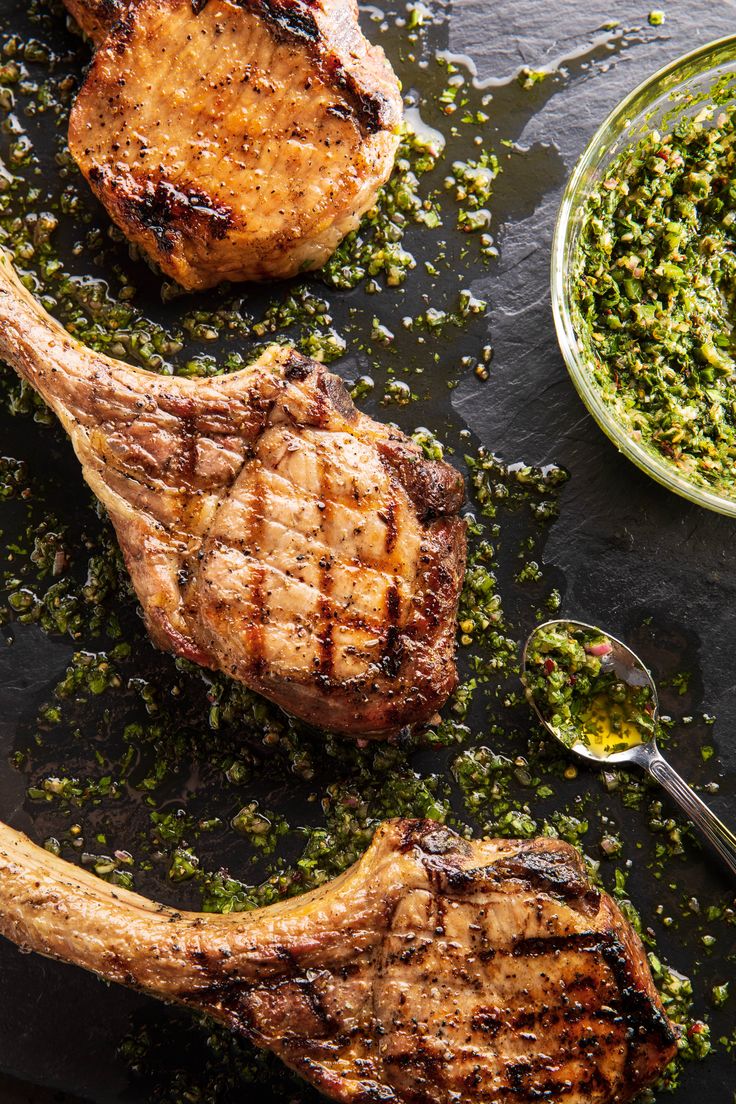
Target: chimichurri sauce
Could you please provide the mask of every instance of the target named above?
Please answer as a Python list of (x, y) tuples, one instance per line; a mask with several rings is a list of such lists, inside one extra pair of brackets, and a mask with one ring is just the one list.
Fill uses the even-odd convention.
[[(696, 114), (680, 119), (669, 133), (653, 131), (615, 160), (589, 199), (573, 275), (572, 297), (578, 336), (604, 400), (634, 438), (674, 465), (685, 478), (727, 496), (736, 497), (736, 337), (734, 333), (734, 308), (736, 301), (736, 136), (734, 107), (709, 103)], [(726, 99), (723, 89), (714, 99)]]
[(527, 652), (526, 684), (528, 692), (544, 719), (568, 747), (582, 746), (602, 759), (648, 741), (653, 734), (655, 704), (650, 685), (636, 685), (624, 680), (613, 659), (614, 654), (610, 639), (598, 630), (559, 622), (537, 629)]

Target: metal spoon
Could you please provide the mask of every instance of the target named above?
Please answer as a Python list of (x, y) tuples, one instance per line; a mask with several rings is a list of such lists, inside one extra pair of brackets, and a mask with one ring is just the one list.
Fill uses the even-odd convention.
[[(654, 779), (662, 785), (673, 799), (701, 831), (733, 873), (736, 874), (736, 837), (705, 804), (667, 762), (659, 751), (654, 734), (659, 714), (659, 706), (656, 686), (650, 672), (638, 656), (621, 641), (597, 628), (582, 622), (566, 620), (552, 620), (538, 626), (527, 639), (522, 656), (522, 677), (529, 702), (542, 723), (553, 736), (577, 755), (597, 765), (633, 763), (647, 770)], [(653, 708), (654, 728), (652, 732), (642, 730), (642, 742), (625, 750), (606, 755), (595, 754), (582, 739), (570, 745), (561, 732), (552, 725), (543, 712), (543, 704), (536, 700), (527, 680), (527, 659), (530, 646), (536, 634), (557, 625), (592, 631), (601, 635), (611, 644), (611, 650), (605, 657), (606, 664), (615, 674), (617, 679), (633, 687), (648, 687)]]

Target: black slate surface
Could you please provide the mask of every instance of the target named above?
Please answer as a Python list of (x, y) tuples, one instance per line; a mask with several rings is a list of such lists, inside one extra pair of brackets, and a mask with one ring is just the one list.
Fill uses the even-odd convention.
[[(724, 816), (735, 820), (734, 781), (736, 774), (736, 623), (733, 614), (736, 585), (734, 523), (690, 506), (652, 483), (617, 454), (585, 412), (568, 379), (553, 333), (548, 284), (549, 248), (561, 188), (579, 153), (605, 113), (646, 75), (687, 49), (735, 30), (736, 4), (703, 0), (665, 3), (666, 23), (657, 29), (647, 25), (647, 3), (553, 0), (513, 0), (492, 4), (484, 0), (456, 1), (443, 10), (447, 20), (433, 29), (436, 45), (471, 57), (480, 82), (493, 78), (492, 126), (529, 152), (499, 187), (494, 209), (501, 250), (500, 260), (472, 286), (490, 297), (491, 312), (484, 322), (496, 350), (491, 379), (485, 386), (468, 374), (450, 396), (438, 374), (427, 408), (391, 414), (408, 426), (437, 423), (449, 402), (454, 429), (464, 424), (504, 459), (562, 463), (572, 474), (544, 554), (564, 588), (564, 612), (602, 625), (639, 645), (655, 669), (683, 659), (697, 672), (690, 691), (692, 711), (717, 714), (714, 738), (722, 766), (721, 789), (711, 803)], [(117, 1048), (132, 1026), (146, 1025), (162, 1042), (157, 1079), (186, 1051), (195, 1066), (204, 1052), (205, 1031), (191, 1028), (189, 1016), (119, 989), (107, 989), (77, 969), (22, 955), (4, 943), (0, 947), (0, 1068), (23, 1080), (71, 1092), (99, 1104), (142, 1104), (152, 1098), (153, 1084), (133, 1079)], [(65, 667), (73, 647), (69, 642), (45, 637), (38, 629), (16, 630), (13, 646), (0, 653), (0, 744), (4, 764), (14, 748), (18, 722), (24, 724)], [(64, 444), (3, 416), (3, 452), (27, 457), (56, 473), (54, 495), (74, 513), (88, 508), (72, 456)], [(736, 1075), (732, 1059), (720, 1052), (702, 1066), (691, 1066), (671, 1103), (732, 1104)], [(696, 965), (712, 983), (734, 975), (734, 944), (723, 940), (708, 958), (691, 932), (660, 933), (660, 949), (687, 972)], [(43, 839), (44, 831), (24, 801), (27, 778), (3, 765), (0, 780), (0, 808), (3, 818)], [(725, 876), (707, 856), (691, 849), (682, 892), (686, 896), (726, 889)], [(662, 893), (643, 867), (632, 870), (630, 892), (646, 916)], [(513, 77), (521, 66), (554, 66), (559, 72), (519, 99)], [(682, 741), (677, 765), (699, 782), (714, 776)], [(22, 5), (3, 0), (0, 9), (5, 29), (21, 16)], [(347, 354), (340, 371), (354, 378), (356, 354)], [(277, 1097), (301, 1099), (300, 1090), (291, 1083)], [(257, 1083), (247, 1090), (252, 1100), (270, 1099)], [(627, 824), (632, 835), (646, 831), (634, 813)], [(596, 783), (583, 772), (577, 784), (582, 790)], [(725, 1010), (720, 1025), (733, 1027), (733, 1014)], [(621, 22), (617, 30), (601, 30), (611, 18)], [(442, 354), (456, 361), (462, 348)]]

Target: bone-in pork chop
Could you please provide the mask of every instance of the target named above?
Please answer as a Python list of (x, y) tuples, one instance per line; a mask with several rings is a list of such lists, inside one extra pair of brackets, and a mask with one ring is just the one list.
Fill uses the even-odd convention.
[(31, 844), (26, 838), (0, 825), (0, 932), (24, 948), (73, 962), (109, 979), (204, 1011), (269, 1050), (331, 1098), (351, 1104), (623, 1104), (652, 1082), (676, 1052), (676, 1036), (655, 990), (641, 943), (611, 898), (589, 885), (576, 850), (558, 840), (468, 842), (432, 822), (396, 821), (383, 825), (363, 859), (338, 879), (305, 896), (248, 913), (219, 916), (175, 912), (108, 884)]
[(248, 369), (213, 379), (164, 378), (90, 351), (71, 338), (20, 284), (4, 251), (0, 255), (0, 355), (40, 393), (68, 431), (87, 481), (110, 515), (152, 637), (159, 646), (237, 678), (296, 715), (331, 731), (380, 737), (428, 720), (455, 686), (454, 624), (465, 558), (465, 525), (457, 514), (464, 498), (461, 474), (443, 462), (428, 461), (406, 436), (357, 412), (340, 379), (289, 347), (271, 346)]
[(70, 118), (69, 148), (96, 195), (125, 234), (185, 289), (202, 289), (226, 280), (278, 278), (321, 266), (373, 202), (391, 171), (399, 137), (402, 108), (398, 82), (381, 49), (370, 45), (360, 31), (355, 0), (140, 0), (131, 4), (118, 0), (69, 0), (69, 7), (99, 44)]

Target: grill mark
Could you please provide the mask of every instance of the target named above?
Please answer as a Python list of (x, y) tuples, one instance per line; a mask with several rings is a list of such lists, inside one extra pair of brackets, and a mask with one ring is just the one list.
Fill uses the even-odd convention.
[[(317, 634), (317, 676), (324, 691), (329, 691), (334, 673), (334, 629), (331, 597), (334, 589), (333, 562), (332, 552), (322, 555), (319, 561), (320, 581), (319, 622)], [(321, 449), (316, 447), (315, 458), (318, 470), (319, 499), (317, 505), (321, 512), (320, 530), (323, 534), (334, 521), (334, 504), (327, 494), (328, 484), (328, 467)], [(317, 423), (322, 424), (325, 418), (327, 405), (323, 390), (319, 387), (315, 390), (314, 401), (317, 408)]]
[(196, 420), (192, 415), (181, 418), (180, 425), (181, 450), (178, 460), (178, 469), (185, 482), (192, 484), (196, 475), (198, 458), (198, 452), (197, 445), (199, 436), (196, 424)]
[(397, 585), (394, 581), (386, 590), (385, 605), (385, 622), (387, 626), (384, 636), (384, 641), (381, 660), (381, 669), (388, 678), (396, 678), (400, 672), (403, 660), (403, 641), (399, 625), (400, 605), (400, 596)]
[[(181, 566), (180, 573), (180, 583), (183, 609), (188, 623), (192, 612), (191, 605), (187, 592), (194, 596), (196, 605), (196, 591), (202, 550), (206, 545), (217, 514), (229, 497), (230, 491), (241, 476), (246, 466), (254, 461), (252, 450), (248, 447), (244, 452), (240, 462), (232, 472), (229, 478), (221, 487), (221, 492), (214, 516), (200, 535), (198, 555), (192, 557)], [(249, 387), (244, 396), (253, 410), (262, 405), (261, 413), (264, 421), (273, 403), (264, 403), (254, 395), (253, 389)], [(168, 405), (176, 410), (180, 398), (175, 395), (168, 398)], [(195, 659), (196, 662), (202, 662), (206, 665), (217, 666), (209, 660)], [(201, 656), (208, 655), (196, 644)], [(211, 434), (210, 439), (217, 440), (218, 434)], [(182, 652), (187, 658), (195, 658)], [(195, 625), (197, 621), (196, 615), (194, 621)]]
[[(272, 469), (271, 474), (277, 479), (282, 480), (285, 485), (283, 494), (279, 494), (278, 487), (272, 489), (271, 494), (274, 499), (280, 498), (288, 500), (296, 493), (312, 503), (325, 502), (335, 507), (344, 510), (348, 516), (347, 525), (352, 525), (357, 528), (364, 519), (364, 515), (361, 509), (336, 500), (325, 495), (321, 497), (299, 486), (276, 470)], [(323, 542), (320, 547), (329, 551), (329, 546)], [(376, 549), (376, 560), (383, 559)], [(380, 571), (384, 575), (393, 574), (387, 571)], [(381, 570), (377, 567), (372, 570)]]
[[(401, 603), (395, 576), (394, 581), (386, 591), (385, 602), (385, 619), (386, 627), (381, 662), (382, 671), (388, 678), (396, 678), (401, 670), (403, 658), (403, 643), (399, 626)], [(380, 515), (385, 524), (385, 539), (384, 544), (386, 556), (389, 563), (398, 539), (397, 502), (394, 496)]]
[(514, 943), (510, 953), (516, 958), (534, 958), (552, 954), (556, 955), (568, 950), (594, 951), (602, 955), (605, 949), (605, 943), (611, 939), (605, 933), (593, 932), (587, 932), (549, 937), (536, 937), (520, 939)]
[(305, 978), (299, 980), (297, 984), (303, 993), (316, 1019), (321, 1023), (325, 1037), (336, 1034), (335, 1030), (338, 1026), (325, 1008), (321, 997), (316, 988), (315, 983)]
[(600, 1004), (601, 983), (599, 978), (589, 975), (582, 979), (566, 982), (564, 991), (567, 995), (575, 985), (579, 991), (583, 987), (588, 1001), (582, 997), (573, 1004), (567, 1006), (563, 1004), (544, 1004), (539, 1007), (515, 1008), (508, 1006), (479, 1006), (473, 1014), (471, 1021), (473, 1028), (482, 1032), (494, 1039), (503, 1032), (511, 1033), (536, 1029), (561, 1031), (560, 1025), (574, 1026), (583, 1020), (610, 1024), (621, 1021), (621, 1015), (614, 1007)]
[[(319, 628), (317, 637), (318, 655), (318, 674), (325, 690), (327, 690), (334, 673), (334, 625), (332, 597), (334, 577), (332, 571), (333, 561), (331, 556), (324, 556), (319, 560), (321, 593), (319, 607)], [(329, 504), (325, 503), (323, 519), (326, 524), (330, 511)]]
[(397, 504), (394, 498), (388, 505), (384, 511), (379, 515), (385, 523), (385, 549), (387, 556), (390, 556), (396, 545), (398, 536), (397, 513)]
[(551, 897), (565, 901), (568, 905), (587, 915), (596, 915), (600, 901), (600, 893), (588, 883), (575, 860), (566, 854), (558, 854), (526, 848), (498, 860), (491, 869), (484, 871), (473, 869), (448, 868), (446, 872), (447, 887), (453, 892), (459, 894), (476, 888), (480, 877), (490, 885), (501, 884), (510, 878), (520, 880), (530, 888), (538, 890)]
[[(265, 584), (269, 572), (286, 579), (292, 578), (286, 572), (267, 564), (265, 559), (244, 552), (241, 542), (233, 543), (226, 541), (220, 537), (216, 537), (212, 542), (212, 550), (217, 551), (233, 551), (261, 566), (263, 570), (263, 583)], [(348, 608), (332, 606), (343, 625), (369, 633), (375, 636), (383, 628), (384, 621), (351, 612)], [(318, 587), (313, 584), (300, 581), (299, 585), (311, 590), (315, 590), (322, 594)], [(284, 620), (280, 618), (280, 623), (285, 624)], [(290, 621), (290, 625), (295, 623)]]
[[(507, 1104), (512, 1099), (518, 1104), (535, 1101), (561, 1099), (575, 1091), (590, 1086), (595, 1079), (594, 1070), (576, 1085), (555, 1076), (548, 1056), (540, 1055), (527, 1061), (511, 1060), (499, 1066), (498, 1075), (506, 1082), (493, 1089), (484, 1083), (483, 1070), (487, 1068), (487, 1054), (472, 1047), (463, 1047), (460, 1060), (469, 1070), (461, 1081), (469, 1099), (482, 1099), (485, 1104)], [(384, 1065), (397, 1067), (408, 1074), (415, 1071), (436, 1087), (448, 1087), (448, 1063), (445, 1058), (426, 1049), (420, 1039), (414, 1039), (411, 1050), (383, 1056)]]
[(512, 952), (513, 956), (533, 958), (548, 954), (557, 954), (570, 949), (593, 952), (601, 956), (614, 978), (618, 991), (618, 997), (615, 1003), (627, 1025), (627, 1050), (624, 1076), (628, 1084), (639, 1084), (640, 1080), (636, 1068), (637, 1055), (640, 1049), (637, 1040), (645, 1047), (671, 1048), (676, 1041), (676, 1035), (663, 1014), (657, 1009), (648, 993), (632, 975), (626, 950), (618, 938), (609, 932), (575, 934), (544, 939), (528, 939), (517, 941)]
[[(266, 575), (265, 566), (258, 556), (254, 556), (251, 588), (253, 597), (253, 606), (256, 618), (246, 626), (246, 637), (248, 644), (248, 661), (251, 672), (256, 678), (260, 678), (264, 673), (266, 666), (264, 650), (265, 600), (264, 588)], [(253, 469), (253, 489), (252, 496), (256, 507), (248, 513), (247, 538), (250, 549), (259, 551), (263, 537), (264, 491), (261, 464), (256, 460)]]
[[(219, 552), (233, 552), (244, 559), (251, 559), (262, 564), (265, 572), (264, 581), (269, 573), (303, 587), (308, 592), (322, 593), (318, 584), (302, 580), (296, 580), (294, 576), (270, 563), (259, 555), (253, 554), (251, 550), (245, 551), (242, 545), (247, 544), (247, 540), (227, 540), (224, 534), (219, 534), (212, 542), (212, 550)], [(341, 622), (379, 635), (386, 625), (378, 610), (375, 614), (355, 612), (341, 605), (336, 605)], [(367, 577), (374, 577), (385, 583), (388, 589), (393, 581), (383, 572), (362, 561), (358, 565), (332, 556), (332, 566), (333, 580), (337, 568)], [(329, 556), (329, 549), (320, 547), (323, 556)], [(270, 524), (274, 523), (273, 519), (269, 519)], [(261, 517), (260, 522), (266, 520)]]

